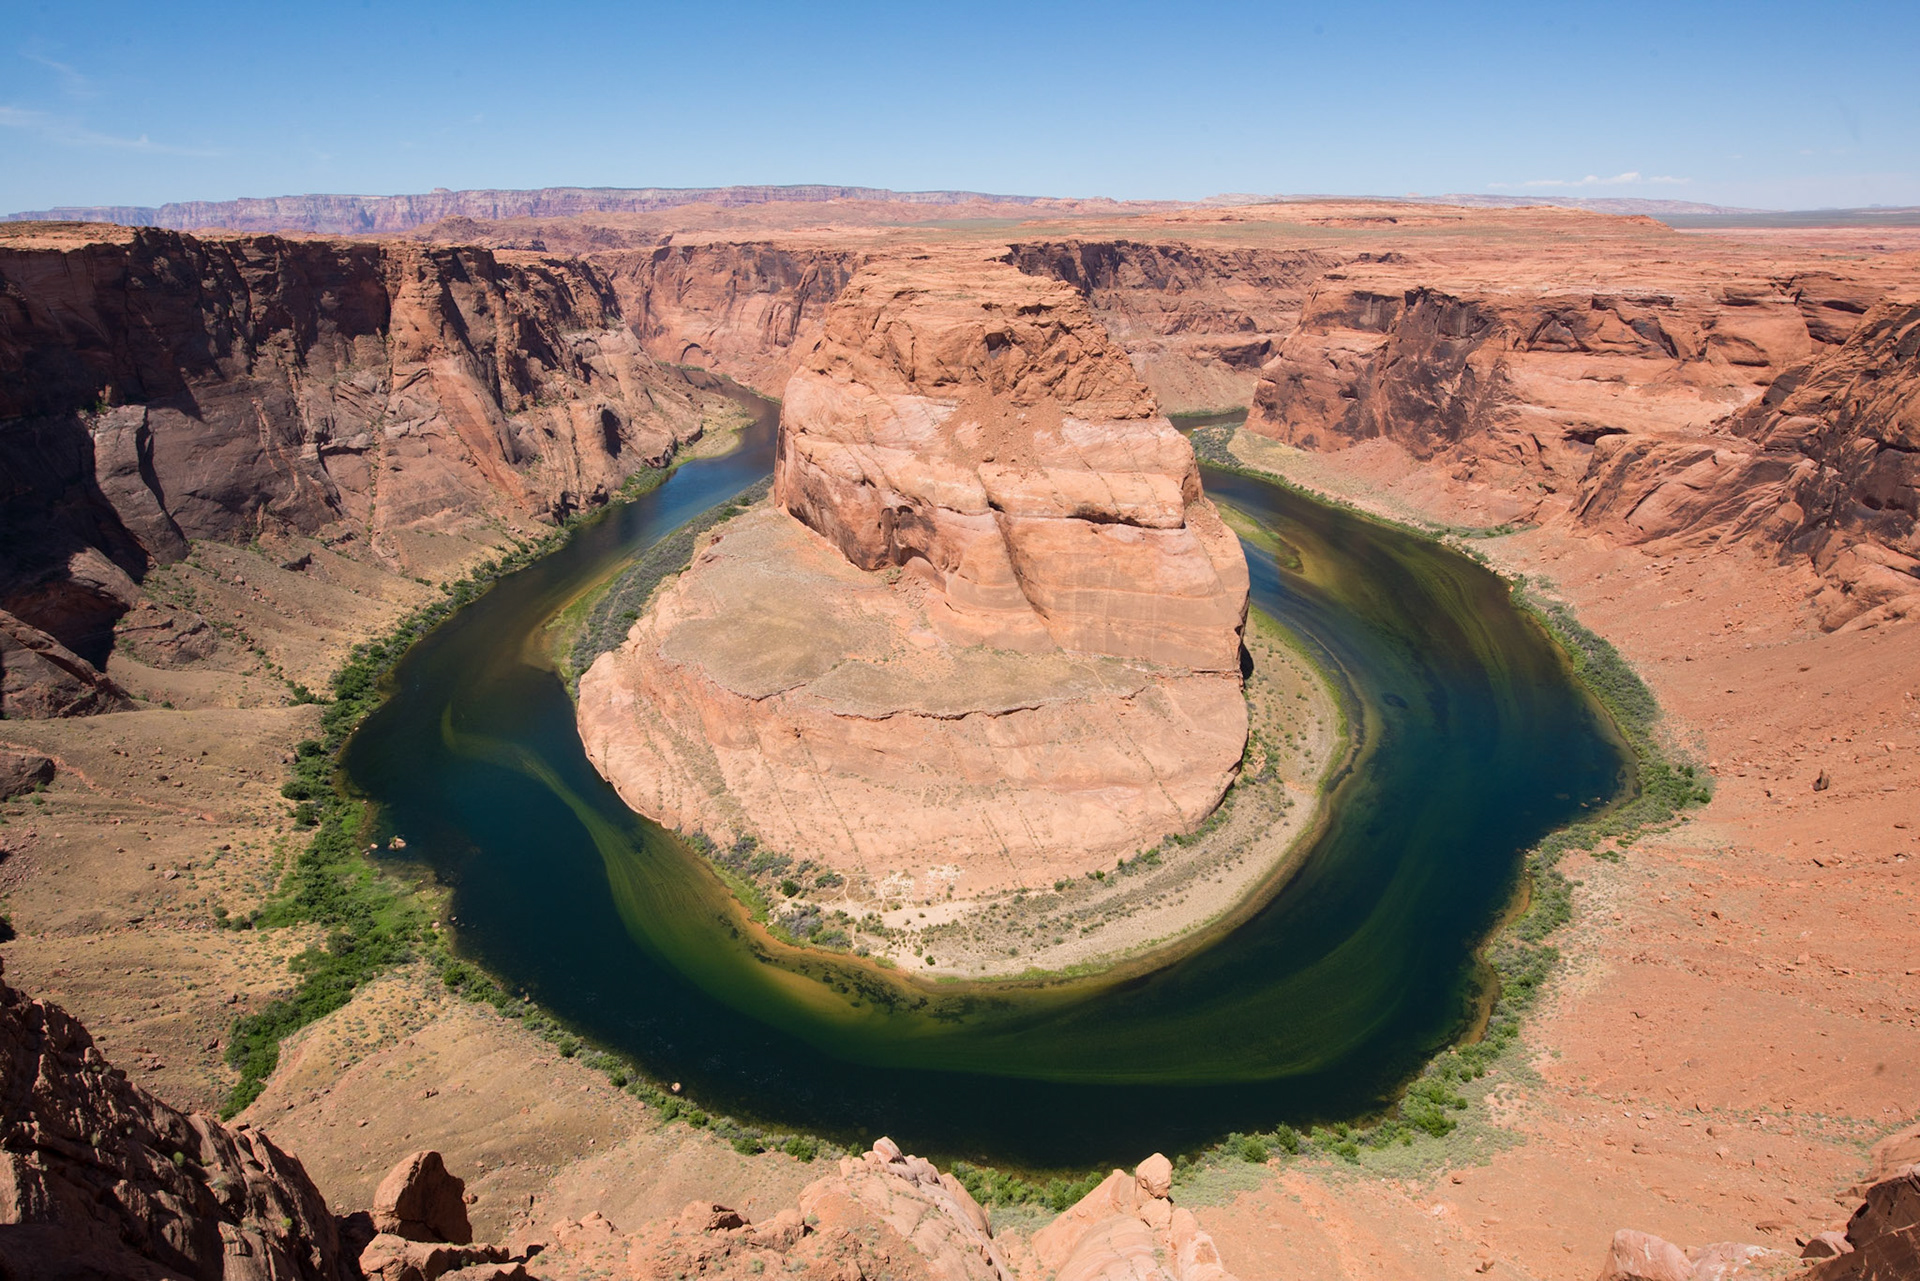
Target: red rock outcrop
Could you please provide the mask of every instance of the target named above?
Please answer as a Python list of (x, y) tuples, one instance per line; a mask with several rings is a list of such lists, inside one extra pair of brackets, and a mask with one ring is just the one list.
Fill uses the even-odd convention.
[[(1823, 274), (1716, 281), (1703, 271), (1647, 270), (1632, 285), (1570, 287), (1551, 262), (1436, 264), (1390, 255), (1327, 272), (1314, 287), (1293, 330), (1261, 375), (1246, 425), (1256, 433), (1306, 448), (1330, 450), (1373, 439), (1392, 440), (1417, 458), (1447, 466), (1459, 480), (1482, 480), (1531, 494), (1571, 493), (1584, 473), (1595, 441), (1624, 432), (1696, 432), (1748, 403), (1774, 375), (1850, 334), (1872, 292), (1865, 284)], [(1596, 274), (1592, 262), (1579, 264), (1580, 274)]]
[(1781, 1277), (1791, 1271), (1794, 1281), (1907, 1281), (1920, 1276), (1920, 1165), (1909, 1165), (1877, 1175), (1866, 1191), (1863, 1201), (1842, 1230), (1823, 1231), (1806, 1242), (1800, 1257), (1812, 1266), (1796, 1267), (1784, 1252), (1760, 1246), (1730, 1242), (1684, 1249), (1651, 1234), (1629, 1229), (1616, 1231), (1596, 1281), (1736, 1281), (1744, 1277)]
[(1347, 256), (1313, 249), (1220, 248), (1171, 242), (1072, 240), (1015, 243), (1006, 260), (1029, 274), (1061, 279), (1086, 295), (1097, 319), (1124, 348), (1163, 408), (1178, 412), (1214, 410), (1248, 404), (1262, 369), (1294, 327), (1307, 292), (1317, 278), (1345, 260)]
[(467, 1244), (473, 1239), (464, 1199), (465, 1182), (448, 1171), (439, 1152), (421, 1150), (404, 1158), (382, 1181), (376, 1191), (371, 1214), (376, 1231), (415, 1241)]
[(0, 718), (40, 719), (125, 710), (133, 706), (132, 700), (112, 681), (49, 635), (0, 610)]
[(1246, 570), (1236, 541), (1202, 497), (1193, 450), (1163, 418), (1123, 352), (1108, 339), (1077, 294), (1060, 285), (964, 258), (942, 264), (879, 264), (856, 277), (828, 313), (824, 336), (787, 385), (775, 479), (775, 501), (826, 538), (860, 569), (922, 565), (941, 589), (932, 620), (947, 639), (1025, 651), (1064, 650), (1142, 659), (1207, 671), (1236, 669), (1246, 605)]
[(798, 1203), (754, 1224), (729, 1207), (706, 1201), (693, 1201), (677, 1217), (625, 1234), (599, 1214), (554, 1225), (528, 1264), (539, 1277), (609, 1276), (637, 1281), (672, 1281), (695, 1276), (725, 1281), (791, 1276), (801, 1281), (844, 1281), (848, 1278), (894, 1278), (898, 1281), (1013, 1281), (985, 1214), (956, 1179), (882, 1138), (864, 1155), (841, 1159), (838, 1170), (803, 1188)]
[(39, 753), (0, 751), (0, 801), (31, 792), (52, 782), (56, 772), (53, 760)]
[(818, 337), (824, 313), (866, 255), (853, 249), (760, 242), (715, 242), (665, 245), (644, 253), (595, 255), (595, 262), (606, 270), (627, 319), (648, 352), (660, 361), (714, 369), (771, 397), (780, 395), (797, 359)]
[(1844, 1229), (1844, 1251), (1815, 1265), (1806, 1275), (1805, 1281), (1904, 1281), (1920, 1275), (1920, 1166), (1910, 1165), (1873, 1184)]
[(481, 250), (241, 236), (203, 238), (159, 230), (14, 224), (0, 234), (0, 605), (98, 665), (111, 645), (114, 623), (140, 600), (137, 583), (150, 565), (184, 555), (188, 538), (245, 539), (271, 529), (349, 531), (383, 545), (395, 529), (454, 531), (559, 515), (602, 499), (636, 469), (662, 463), (699, 430), (711, 395), (647, 355), (623, 319), (605, 274), (576, 260)]
[(1748, 544), (1780, 558), (1807, 557), (1828, 584), (1815, 603), (1823, 623), (1832, 629), (1875, 609), (1912, 610), (1920, 598), (1920, 326), (1920, 305), (1887, 302), (1868, 313), (1841, 347), (1781, 373), (1761, 398), (1702, 437), (1631, 432), (1598, 443), (1575, 510), (1580, 521), (1626, 543), (1680, 546)]
[(956, 259), (868, 268), (843, 292), (786, 392), (774, 488), (781, 510), (753, 512), (721, 527), (687, 573), (661, 591), (620, 650), (602, 656), (580, 682), (580, 725), (589, 756), (636, 810), (725, 841), (742, 835), (870, 878), (960, 889), (1014, 888), (1088, 870), (1199, 823), (1234, 777), (1247, 732), (1238, 665), (1248, 577), (1238, 544), (1200, 492), (1194, 457), (1072, 289), (993, 263)]
[(1131, 1175), (1116, 1168), (1106, 1180), (1034, 1236), (1031, 1249), (1046, 1275), (1058, 1281), (1233, 1281), (1210, 1235), (1200, 1229), (1191, 1211), (1171, 1204), (1172, 1166), (1165, 1156), (1157, 1153), (1141, 1163)]
[(130, 1083), (101, 1057), (84, 1028), (58, 1008), (0, 987), (0, 1253), (0, 1272), (19, 1281), (77, 1277), (152, 1278), (187, 1276), (254, 1281), (330, 1281), (345, 1275), (334, 1219), (301, 1166), (258, 1131), (175, 1110)]

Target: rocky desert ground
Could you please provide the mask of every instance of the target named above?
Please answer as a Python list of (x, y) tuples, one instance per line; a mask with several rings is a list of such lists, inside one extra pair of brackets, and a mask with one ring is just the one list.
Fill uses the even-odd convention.
[[(1250, 407), (1231, 447), (1244, 465), (1435, 531), (1482, 530), (1472, 546), (1615, 644), (1659, 697), (1666, 735), (1714, 774), (1714, 800), (1667, 829), (1563, 865), (1576, 890), (1549, 993), (1452, 1138), (1401, 1163), (1327, 1155), (1182, 1166), (1169, 1201), (1151, 1170), (1122, 1178), (1068, 1247), (1046, 1213), (992, 1206), (994, 1244), (939, 1272), (911, 1217), (847, 1275), (1129, 1275), (1386, 1278), (1774, 1275), (1800, 1268), (1804, 1243), (1843, 1225), (1875, 1184), (1858, 1240), (1913, 1240), (1914, 1198), (1897, 1172), (1920, 1153), (1920, 645), (1915, 645), (1920, 235), (1903, 228), (1697, 233), (1588, 212), (1325, 201), (1227, 208), (978, 207), (957, 220), (855, 199), (464, 220), (360, 238), (22, 223), (0, 227), (0, 662), (6, 678), (0, 741), (21, 781), (0, 811), (6, 982), (84, 1022), (107, 1060), (176, 1108), (214, 1111), (235, 1079), (223, 1056), (232, 1019), (287, 992), (312, 930), (230, 928), (271, 896), (304, 837), (281, 787), (298, 744), (317, 733), (328, 674), (451, 580), (650, 471), (727, 414), (701, 369), (777, 395), (826, 333), (830, 307), (862, 269), (964, 251), (1066, 287), (1123, 352), (1160, 413)], [(741, 1152), (616, 1090), (603, 1073), (411, 964), (390, 970), (286, 1042), (278, 1069), (229, 1133), (200, 1120), (150, 1122), (210, 1173), (242, 1134), (297, 1157), (325, 1209), (239, 1211), (233, 1235), (191, 1257), (255, 1258), (258, 1222), (301, 1224), (305, 1275), (338, 1275), (331, 1217), (367, 1207), (396, 1161), (432, 1149), (463, 1179), (473, 1235), (505, 1246), (543, 1234), (555, 1249), (521, 1264), (533, 1276), (684, 1273), (695, 1240), (709, 1271), (794, 1256), (801, 1238), (757, 1256), (715, 1206), (731, 1207), (770, 1242), (808, 1213), (858, 1236), (851, 1212), (821, 1210), (820, 1162)], [(9, 1109), (14, 1222), (48, 1214), (23, 1171), (105, 1150)], [(840, 1198), (874, 1166), (924, 1199), (942, 1181), (885, 1153), (847, 1160)], [(1877, 1245), (1816, 1265), (1822, 1277), (1913, 1275)], [(25, 1091), (43, 1070), (14, 1051), (6, 1088)], [(948, 1191), (941, 1224), (977, 1223)], [(1779, 1254), (1703, 1253), (1728, 1241)]]

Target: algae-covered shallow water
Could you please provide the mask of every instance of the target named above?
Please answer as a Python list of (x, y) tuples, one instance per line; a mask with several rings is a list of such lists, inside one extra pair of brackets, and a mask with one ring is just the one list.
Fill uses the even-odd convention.
[(709, 1109), (850, 1142), (888, 1132), (912, 1150), (1040, 1168), (1081, 1167), (1202, 1145), (1229, 1131), (1358, 1116), (1378, 1109), (1427, 1057), (1470, 1026), (1485, 985), (1473, 952), (1512, 898), (1524, 850), (1546, 832), (1614, 796), (1624, 783), (1625, 754), (1548, 639), (1489, 571), (1447, 548), (1254, 479), (1208, 470), (1208, 491), (1262, 527), (1248, 546), (1255, 605), (1295, 630), (1339, 682), (1360, 747), (1297, 871), (1264, 904), (1160, 957), (1099, 976), (1045, 983), (928, 984), (853, 958), (784, 948), (749, 926), (715, 877), (675, 836), (630, 813), (585, 760), (564, 685), (542, 662), (544, 624), (572, 599), (684, 520), (756, 482), (770, 470), (775, 407), (757, 401), (758, 420), (734, 455), (684, 465), (659, 489), (585, 526), (560, 550), (506, 579), (420, 642), (395, 669), (392, 696), (349, 743), (344, 764), (351, 783), (380, 805), (381, 821), (451, 885), (459, 948), (595, 1041), (625, 1053)]

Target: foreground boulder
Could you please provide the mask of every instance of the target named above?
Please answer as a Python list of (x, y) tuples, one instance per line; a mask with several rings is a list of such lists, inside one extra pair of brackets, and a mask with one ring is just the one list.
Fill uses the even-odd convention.
[(1805, 1281), (1907, 1281), (1920, 1276), (1920, 1165), (1908, 1165), (1869, 1187), (1864, 1201), (1845, 1226), (1843, 1252), (1813, 1266)]
[(956, 1180), (883, 1138), (867, 1154), (842, 1159), (837, 1172), (806, 1186), (798, 1204), (755, 1224), (726, 1205), (693, 1201), (676, 1217), (627, 1234), (598, 1214), (554, 1225), (547, 1239), (530, 1247), (529, 1270), (539, 1277), (601, 1276), (646, 1281), (674, 1281), (695, 1276), (717, 1281), (777, 1278), (811, 1281), (888, 1278), (892, 1281), (1014, 1281), (982, 1210)]
[(126, 710), (134, 706), (132, 699), (114, 682), (54, 638), (5, 611), (0, 611), (0, 719), (45, 719)]
[(131, 1084), (102, 1058), (85, 1029), (64, 1011), (0, 985), (0, 1274), (12, 1281), (178, 1277), (256, 1281), (332, 1281), (345, 1275), (334, 1219), (300, 1163), (257, 1131), (178, 1111)]
[(372, 1212), (373, 1224), (377, 1231), (417, 1242), (469, 1243), (474, 1239), (466, 1208), (464, 1181), (448, 1172), (438, 1151), (420, 1151), (407, 1156), (389, 1173), (376, 1190)]
[(54, 762), (48, 757), (35, 753), (0, 751), (0, 801), (33, 791), (50, 783), (55, 775)]
[(635, 810), (726, 843), (741, 837), (889, 885), (893, 897), (1016, 888), (1088, 871), (1198, 825), (1235, 777), (1248, 730), (1238, 664), (1249, 577), (1238, 543), (1202, 494), (1194, 455), (1072, 288), (973, 259), (864, 268), (829, 310), (823, 336), (787, 386), (772, 505), (721, 526), (681, 577), (661, 590), (620, 649), (598, 659), (580, 683), (580, 729), (590, 758)]
[(1616, 1232), (1596, 1281), (1734, 1281), (1742, 1277), (1778, 1276), (1786, 1255), (1766, 1247), (1728, 1242), (1685, 1250), (1659, 1237), (1635, 1230), (1625, 1229)]
[(1233, 1281), (1211, 1236), (1202, 1230), (1190, 1210), (1174, 1207), (1171, 1200), (1172, 1166), (1165, 1156), (1157, 1153), (1141, 1163), (1131, 1175), (1116, 1168), (1106, 1180), (1033, 1237), (1032, 1251), (1046, 1274), (1058, 1281)]

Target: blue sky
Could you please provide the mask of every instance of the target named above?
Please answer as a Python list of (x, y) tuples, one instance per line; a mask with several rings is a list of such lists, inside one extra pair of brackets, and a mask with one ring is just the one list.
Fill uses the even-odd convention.
[(243, 4), (0, 0), (0, 210), (315, 192), (396, 193), (443, 187), (672, 186), (813, 182), (1062, 195), (1192, 199), (1221, 192), (1382, 194), (1463, 192), (1675, 198), (1768, 208), (1920, 203), (1920, 3), (1431, 4), (1427, 3), (693, 4)]

